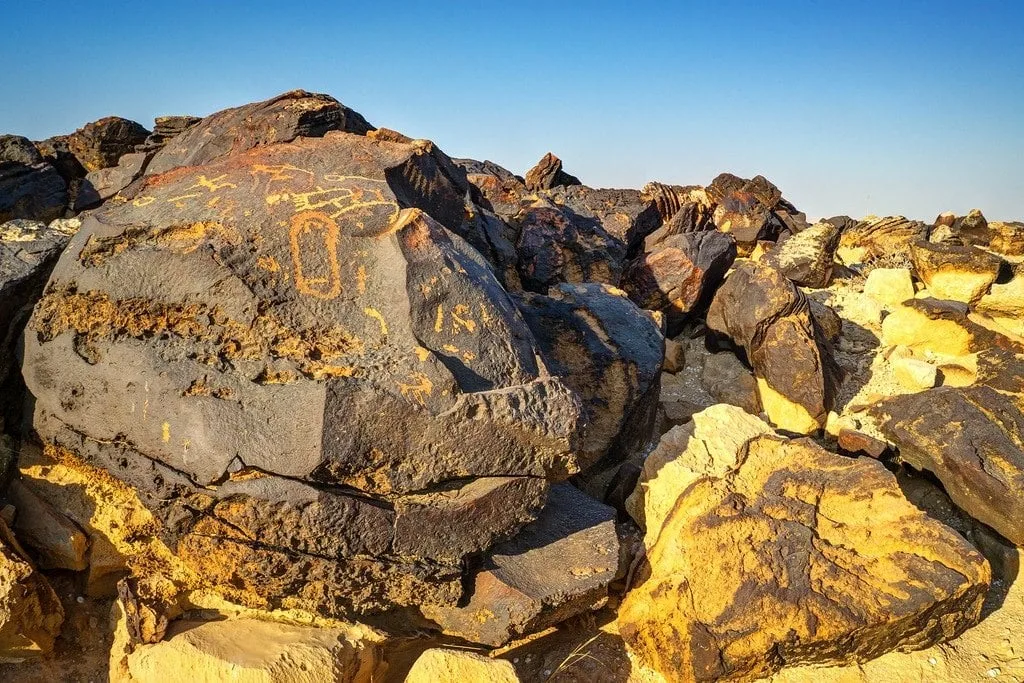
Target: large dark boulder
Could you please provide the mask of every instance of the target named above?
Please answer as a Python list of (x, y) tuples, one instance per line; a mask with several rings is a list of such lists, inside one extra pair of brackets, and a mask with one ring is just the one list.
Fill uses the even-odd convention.
[(836, 249), (840, 238), (840, 231), (833, 224), (822, 222), (779, 241), (778, 245), (767, 255), (766, 262), (778, 269), (789, 279), (800, 286), (815, 288), (827, 287), (831, 279)]
[(519, 297), (520, 310), (533, 333), (551, 372), (560, 377), (582, 398), (586, 421), (582, 446), (581, 466), (602, 469), (616, 465), (646, 443), (652, 432), (659, 391), (659, 378), (663, 360), (664, 338), (659, 325), (651, 314), (640, 309), (620, 291), (594, 282), (580, 285), (563, 284), (552, 288), (547, 296), (527, 293)]
[(36, 430), (43, 439), (129, 484), (154, 514), (164, 541), (207, 583), (251, 590), (274, 604), (293, 596), (328, 614), (379, 612), (421, 603), (454, 604), (462, 594), (464, 559), (515, 533), (539, 512), (548, 485), (580, 470), (582, 407), (576, 394), (538, 360), (541, 350), (513, 303), (478, 253), (450, 231), (466, 220), (465, 197), (446, 169), (451, 162), (427, 142), (394, 143), (342, 132), (281, 144), (266, 144), (194, 167), (146, 177), (89, 216), (61, 258), (26, 334), (25, 378), (37, 401)]
[(954, 502), (974, 518), (990, 526), (1018, 546), (1024, 545), (1024, 414), (1000, 392), (984, 385), (964, 388), (944, 387), (888, 398), (872, 410), (886, 437), (894, 443), (901, 459), (916, 468), (930, 471), (939, 479)]
[(374, 129), (360, 114), (327, 95), (294, 90), (265, 101), (221, 111), (206, 117), (169, 141), (155, 156), (147, 169), (147, 174), (158, 174), (180, 166), (195, 166), (220, 158), (226, 155), (264, 145), (289, 142), (299, 137), (320, 137), (333, 130), (362, 134)]
[(824, 336), (811, 312), (808, 298), (778, 270), (764, 264), (747, 261), (737, 266), (717, 292), (708, 311), (707, 320), (711, 341), (741, 350), (752, 367), (758, 382), (761, 404), (770, 420), (781, 429), (799, 433), (811, 433), (824, 426), (827, 415), (831, 409), (837, 382), (837, 369)]
[(667, 317), (670, 336), (676, 333), (687, 319), (706, 308), (736, 256), (736, 245), (731, 235), (716, 231), (676, 233), (662, 240), (634, 260), (623, 277), (623, 287), (635, 303), (645, 309), (664, 312)]
[(134, 151), (136, 146), (144, 142), (149, 135), (149, 131), (140, 124), (120, 117), (112, 116), (89, 123), (66, 137), (67, 148), (87, 172), (97, 171), (101, 169), (115, 166), (123, 155)]
[(46, 162), (31, 141), (21, 136), (1, 135), (0, 140), (0, 223), (15, 219), (27, 219), (47, 222), (63, 215), (67, 204), (67, 184), (55, 167)]

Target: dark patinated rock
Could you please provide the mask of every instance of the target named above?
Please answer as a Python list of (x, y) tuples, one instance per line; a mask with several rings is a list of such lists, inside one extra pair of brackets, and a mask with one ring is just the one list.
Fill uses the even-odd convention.
[(155, 156), (147, 169), (147, 174), (158, 174), (180, 166), (195, 166), (217, 159), (229, 154), (264, 145), (289, 142), (299, 137), (320, 137), (332, 130), (363, 134), (374, 128), (358, 113), (329, 96), (295, 89), (266, 101), (229, 109), (210, 115), (172, 139)]
[(67, 204), (67, 184), (55, 168), (45, 161), (31, 141), (21, 136), (5, 135), (0, 137), (0, 223), (15, 219), (50, 221), (63, 215)]
[(658, 398), (664, 339), (660, 327), (651, 314), (640, 309), (620, 291), (600, 284), (589, 283), (581, 285), (562, 284), (549, 290), (549, 295), (525, 294), (520, 298), (520, 308), (536, 339), (551, 372), (560, 377), (582, 398), (586, 417), (581, 467), (603, 470), (616, 466), (650, 439)]
[(57, 259), (73, 232), (75, 221), (57, 222), (51, 227), (35, 221), (15, 220), (0, 225), (0, 396), (0, 421), (13, 428), (19, 425), (24, 386), (16, 365), (16, 346), (31, 312), (32, 306), (38, 299)]
[(546, 190), (561, 186), (572, 185), (581, 185), (579, 179), (563, 171), (561, 159), (548, 151), (541, 159), (525, 176), (526, 189), (531, 191)]
[(733, 234), (742, 253), (748, 253), (759, 240), (776, 240), (780, 235), (797, 233), (807, 227), (805, 216), (783, 198), (780, 189), (760, 175), (748, 180), (726, 173), (717, 176), (706, 189), (707, 196), (715, 205), (713, 220), (718, 230)]
[(657, 182), (650, 182), (643, 187), (642, 194), (653, 201), (660, 217), (665, 224), (675, 219), (675, 230), (667, 234), (675, 234), (679, 232), (691, 232), (714, 228), (712, 217), (714, 206), (705, 188), (698, 186), (689, 186), (669, 185)]
[(155, 119), (153, 130), (143, 143), (136, 147), (137, 151), (144, 152), (154, 152), (166, 145), (168, 141), (200, 122), (200, 117), (184, 115), (174, 115), (170, 116), (160, 116)]
[(112, 197), (143, 175), (146, 166), (152, 157), (152, 153), (146, 152), (132, 152), (122, 156), (117, 165), (91, 172), (82, 181), (74, 201), (74, 210), (79, 211), (93, 207)]
[(513, 639), (542, 629), (602, 605), (607, 597), (607, 588), (616, 575), (619, 559), (619, 544), (615, 526), (615, 510), (592, 499), (570, 485), (560, 484), (552, 488), (550, 498), (540, 517), (512, 540), (494, 548), (474, 578), (468, 604), (456, 607), (423, 606), (424, 615), (438, 624), (445, 633), (490, 646), (500, 646)]
[(885, 436), (895, 444), (901, 459), (916, 468), (930, 471), (940, 480), (954, 502), (974, 518), (990, 526), (1015, 544), (1024, 546), (1024, 416), (1016, 405), (999, 392), (987, 386), (975, 386), (966, 388), (942, 387), (886, 399), (871, 411), (879, 419)]
[(730, 235), (715, 230), (671, 235), (638, 257), (630, 266), (623, 278), (623, 286), (632, 300), (645, 309), (665, 312), (668, 320), (670, 335), (676, 333), (691, 314), (698, 312), (707, 306), (736, 256), (736, 243)]
[(150, 133), (140, 124), (120, 117), (112, 116), (89, 123), (64, 138), (67, 149), (77, 160), (86, 172), (91, 172), (117, 165), (121, 156), (134, 151), (136, 146), (144, 142)]
[(751, 415), (759, 415), (761, 411), (757, 382), (752, 372), (732, 352), (710, 354), (705, 360), (701, 372), (701, 382), (706, 391), (718, 402), (739, 407)]
[(779, 270), (789, 279), (801, 286), (813, 288), (826, 288), (831, 280), (835, 253), (841, 234), (836, 227), (828, 223), (819, 223), (777, 243), (766, 258), (766, 262)]
[(580, 185), (557, 187), (541, 194), (558, 205), (566, 207), (579, 216), (595, 221), (611, 236), (625, 245), (630, 256), (638, 250), (646, 237), (659, 227), (661, 221), (654, 201), (641, 192), (630, 189), (595, 189)]
[(61, 259), (27, 333), (25, 375), (37, 399), (38, 434), (114, 474), (145, 496), (173, 550), (214, 584), (243, 585), (273, 601), (294, 595), (329, 613), (374, 612), (425, 601), (454, 604), (461, 592), (463, 559), (515, 531), (537, 514), (548, 481), (566, 478), (580, 469), (582, 409), (576, 394), (538, 360), (539, 348), (513, 303), (478, 253), (437, 221), (462, 230), (467, 205), (444, 156), (427, 142), (393, 143), (341, 132), (238, 152), (206, 164), (146, 177), (89, 216)]
[(836, 367), (824, 337), (811, 313), (807, 297), (777, 270), (769, 266), (748, 261), (738, 265), (715, 295), (707, 315), (707, 324), (714, 341), (725, 341), (744, 352), (757, 377), (761, 403), (770, 420), (780, 428), (799, 433), (809, 433), (823, 426), (833, 400), (836, 378)]
[(626, 247), (622, 242), (608, 233), (598, 221), (580, 215), (569, 209), (542, 200), (523, 209), (512, 222), (517, 234), (518, 271), (523, 288), (545, 294), (551, 286), (564, 282), (572, 283), (593, 282), (619, 285), (626, 255)]

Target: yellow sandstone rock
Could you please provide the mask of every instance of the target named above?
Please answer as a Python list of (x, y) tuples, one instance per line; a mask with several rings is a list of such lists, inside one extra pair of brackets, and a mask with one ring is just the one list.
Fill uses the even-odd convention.
[(519, 679), (511, 663), (498, 659), (494, 659), (468, 651), (437, 648), (425, 650), (416, 661), (405, 679), (405, 683), (467, 683), (479, 681), (493, 683), (518, 683)]
[(897, 358), (892, 361), (893, 373), (895, 378), (905, 387), (912, 390), (922, 390), (935, 387), (937, 379), (937, 367), (929, 363), (912, 358)]
[(864, 293), (879, 303), (889, 306), (895, 306), (909, 299), (914, 298), (915, 293), (911, 276), (910, 270), (905, 268), (875, 268), (869, 272), (864, 285)]

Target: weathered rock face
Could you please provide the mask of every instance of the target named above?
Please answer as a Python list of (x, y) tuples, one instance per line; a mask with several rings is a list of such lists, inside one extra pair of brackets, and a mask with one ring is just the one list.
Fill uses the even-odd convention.
[(518, 683), (519, 679), (512, 664), (507, 661), (488, 657), (465, 650), (433, 648), (420, 654), (403, 683), (464, 683), (470, 681), (488, 681), (492, 683)]
[(912, 242), (928, 239), (929, 226), (920, 221), (909, 220), (901, 216), (893, 217), (870, 217), (842, 230), (837, 255), (842, 262), (847, 265), (867, 262), (874, 259), (897, 255), (906, 255)]
[(16, 220), (0, 224), (0, 394), (4, 397), (0, 404), (0, 429), (4, 424), (13, 427), (19, 424), (23, 390), (21, 375), (15, 366), (15, 348), (34, 303), (40, 296), (47, 279), (61, 251), (69, 240), (77, 221), (56, 221), (52, 227), (34, 221)]
[(577, 215), (597, 222), (606, 233), (626, 246), (627, 255), (635, 254), (647, 236), (657, 229), (661, 223), (654, 201), (643, 193), (630, 189), (594, 189), (580, 185), (558, 186), (541, 194), (557, 205), (566, 207)]
[(784, 233), (795, 234), (807, 227), (806, 218), (784, 199), (778, 188), (762, 176), (756, 176), (749, 181), (727, 173), (717, 176), (707, 188), (707, 195), (716, 205), (713, 216), (715, 225), (719, 231), (732, 233), (743, 253), (748, 253), (759, 240), (775, 240)]
[(917, 241), (910, 246), (910, 257), (917, 275), (935, 298), (949, 299), (966, 303), (977, 303), (997, 279), (1002, 261), (997, 256), (975, 247)]
[(546, 190), (561, 186), (580, 185), (579, 179), (562, 170), (562, 160), (548, 151), (533, 168), (528, 171), (525, 177), (526, 189), (531, 191)]
[(581, 216), (566, 207), (558, 207), (542, 200), (520, 212), (512, 222), (518, 234), (517, 252), (519, 277), (525, 289), (545, 294), (549, 288), (562, 282), (577, 283), (594, 281), (618, 286), (626, 254), (625, 245), (606, 231), (596, 220)]
[(115, 166), (123, 155), (134, 151), (135, 147), (143, 143), (150, 134), (141, 124), (120, 117), (110, 116), (88, 124), (65, 138), (66, 147), (87, 173)]
[(454, 603), (460, 596), (461, 559), (511, 535), (537, 514), (548, 482), (577, 472), (582, 408), (575, 393), (538, 363), (534, 337), (482, 258), (436, 221), (459, 226), (465, 202), (439, 166), (439, 153), (429, 144), (388, 143), (346, 133), (243, 151), (201, 166), (148, 177), (131, 192), (90, 215), (60, 260), (26, 335), (25, 377), (37, 399), (37, 431), (132, 486), (155, 514), (172, 549), (212, 582), (246, 586), (273, 599), (297, 595), (326, 612), (375, 611), (424, 602)]
[(1015, 544), (1024, 546), (1024, 414), (1002, 394), (989, 387), (976, 386), (965, 388), (942, 387), (918, 393), (889, 398), (873, 410), (887, 438), (895, 443), (901, 458), (916, 468), (928, 470), (938, 477), (954, 502), (972, 516), (990, 526)]
[(14, 539), (4, 522), (0, 519), (0, 661), (18, 660), (38, 656), (47, 652), (52, 648), (63, 621), (63, 609), (59, 600), (43, 576), (33, 568), (27, 559), (19, 550)]
[(784, 665), (868, 659), (894, 649), (919, 649), (954, 636), (977, 621), (990, 578), (988, 563), (960, 536), (906, 501), (894, 477), (877, 460), (847, 458), (829, 453), (808, 440), (786, 441), (770, 435), (752, 437), (733, 457), (731, 467), (697, 448), (682, 450), (683, 466), (695, 474), (677, 489), (677, 497), (638, 573), (639, 584), (626, 595), (619, 613), (620, 632), (636, 656), (671, 680), (752, 680), (772, 673)]
[(709, 304), (716, 289), (736, 257), (736, 244), (730, 235), (715, 230), (676, 234), (665, 238), (636, 259), (630, 266), (623, 279), (623, 286), (633, 301), (643, 308), (664, 312), (668, 320), (670, 334), (676, 332), (691, 314), (699, 312)]
[(697, 232), (714, 228), (713, 216), (714, 206), (705, 188), (697, 186), (686, 186), (668, 185), (652, 181), (643, 187), (642, 193), (653, 201), (664, 224), (656, 234), (652, 234), (650, 241), (658, 241), (658, 238), (685, 232)]
[(123, 155), (117, 165), (100, 169), (89, 173), (81, 183), (74, 204), (75, 211), (79, 211), (95, 206), (112, 197), (143, 175), (147, 164), (152, 157), (152, 153), (142, 152), (134, 152)]
[[(651, 314), (638, 308), (619, 290), (590, 282), (583, 285), (561, 285), (551, 290), (548, 296), (527, 294), (520, 298), (520, 309), (535, 337), (550, 370), (582, 398), (586, 422), (580, 458), (582, 467), (595, 471), (581, 475), (585, 478), (618, 465), (647, 442), (653, 429), (659, 392), (664, 340), (660, 327)], [(590, 491), (602, 499), (603, 491)]]
[(711, 332), (744, 352), (757, 377), (761, 403), (772, 422), (780, 428), (799, 433), (809, 433), (821, 427), (832, 405), (836, 371), (827, 345), (811, 313), (807, 297), (777, 270), (768, 266), (748, 261), (737, 266), (714, 297), (707, 315), (707, 325)]
[(289, 142), (299, 137), (320, 137), (329, 131), (335, 130), (363, 135), (373, 128), (361, 115), (329, 96), (297, 90), (288, 92), (266, 101), (226, 110), (210, 115), (172, 139), (154, 157), (147, 169), (147, 174), (159, 174), (178, 167), (200, 165), (233, 153), (264, 145)]
[(128, 655), (124, 666), (113, 666), (111, 680), (115, 683), (157, 683), (167, 680), (169, 675), (189, 681), (208, 682), (231, 680), (240, 683), (270, 683), (276, 681), (350, 681), (354, 683), (368, 683), (378, 680), (382, 666), (380, 649), (373, 644), (360, 641), (348, 630), (340, 628), (319, 628), (278, 623), (248, 618), (213, 621), (178, 620), (171, 625), (166, 639), (154, 644), (141, 645)]
[(67, 184), (55, 168), (45, 161), (33, 144), (27, 138), (3, 134), (0, 138), (0, 223), (15, 219), (50, 221), (63, 215), (67, 204)]
[(540, 630), (574, 616), (599, 607), (606, 601), (608, 586), (615, 577), (619, 561), (619, 545), (616, 533), (614, 509), (599, 503), (567, 483), (552, 487), (550, 499), (538, 519), (511, 540), (496, 547), (487, 557), (483, 567), (472, 580), (472, 590), (467, 603), (456, 606), (424, 605), (422, 611), (426, 617), (436, 622), (445, 633), (490, 646), (500, 646), (513, 639)]
[(193, 116), (179, 116), (160, 116), (155, 119), (153, 130), (143, 143), (137, 146), (137, 150), (143, 152), (154, 152), (166, 145), (168, 141), (199, 123), (203, 119)]
[(839, 229), (828, 223), (819, 223), (780, 242), (768, 256), (766, 262), (779, 270), (788, 278), (800, 286), (815, 288), (826, 287), (831, 279), (835, 253), (840, 236)]
[(701, 374), (701, 382), (707, 392), (718, 402), (740, 407), (751, 415), (759, 415), (761, 411), (759, 392), (756, 377), (733, 353), (724, 352), (712, 354), (705, 360)]

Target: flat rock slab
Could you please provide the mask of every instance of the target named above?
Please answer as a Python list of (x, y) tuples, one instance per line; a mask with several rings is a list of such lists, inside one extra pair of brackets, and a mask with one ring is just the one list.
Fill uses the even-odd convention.
[(872, 410), (886, 437), (895, 444), (902, 459), (914, 467), (932, 472), (939, 479), (954, 502), (974, 518), (990, 526), (1018, 546), (1024, 545), (1024, 414), (1000, 392), (983, 385), (965, 388), (941, 387), (918, 393), (894, 397), (886, 400)]
[[(957, 533), (928, 516), (905, 498), (894, 476), (879, 462), (866, 458), (852, 459), (829, 453), (808, 439), (786, 441), (770, 434), (748, 440), (736, 457), (737, 465), (722, 475), (703, 476), (683, 488), (637, 575), (638, 583), (626, 596), (619, 611), (620, 631), (628, 646), (643, 662), (671, 680), (751, 680), (770, 674), (787, 664), (863, 660), (897, 649), (918, 649), (951, 638), (977, 622), (991, 576), (987, 561)], [(705, 470), (700, 454), (685, 450), (681, 458), (696, 456), (694, 471)]]
[(607, 588), (618, 570), (618, 540), (615, 528), (615, 510), (592, 499), (566, 483), (552, 487), (548, 503), (538, 520), (525, 528), (513, 540), (495, 547), (486, 560), (484, 568), (476, 575), (468, 603), (459, 607), (424, 607), (423, 614), (438, 624), (445, 633), (490, 646), (499, 646), (513, 639), (542, 629), (598, 606), (607, 596)]

